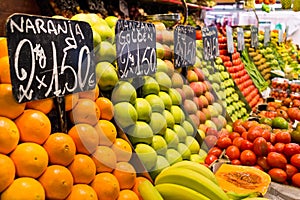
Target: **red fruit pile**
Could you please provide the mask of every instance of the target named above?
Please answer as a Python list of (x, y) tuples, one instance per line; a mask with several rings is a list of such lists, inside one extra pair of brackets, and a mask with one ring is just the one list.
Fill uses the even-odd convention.
[(291, 143), (291, 136), (289, 132), (280, 130), (272, 131), (269, 126), (260, 124), (255, 121), (248, 121), (242, 122), (241, 120), (237, 120), (233, 125), (233, 132), (226, 135), (224, 134), (219, 137), (214, 147), (209, 150), (205, 163), (209, 165), (217, 159), (219, 158), (223, 151), (225, 151), (225, 155), (228, 157), (232, 164), (239, 165), (253, 166), (268, 173), (271, 177), (272, 181), (285, 184), (293, 185), (300, 188), (300, 145), (296, 143)]

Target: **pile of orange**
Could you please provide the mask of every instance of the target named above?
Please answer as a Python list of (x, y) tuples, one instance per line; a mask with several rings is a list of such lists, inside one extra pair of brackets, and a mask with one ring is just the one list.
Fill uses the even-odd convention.
[(112, 103), (109, 99), (99, 96), (100, 92), (98, 86), (93, 90), (65, 96), (68, 119), (73, 125), (67, 133), (53, 132), (51, 128), (51, 122), (48, 115), (55, 107), (53, 99), (37, 100), (20, 104), (16, 102), (13, 96), (9, 72), (9, 61), (8, 57), (6, 39), (0, 37), (0, 196), (0, 200), (19, 199), (65, 199), (72, 200), (76, 199), (127, 200), (137, 200), (142, 199), (136, 187), (146, 178), (138, 177), (134, 167), (130, 162), (132, 155), (131, 145), (124, 139), (118, 137), (118, 132), (112, 120), (114, 112)]

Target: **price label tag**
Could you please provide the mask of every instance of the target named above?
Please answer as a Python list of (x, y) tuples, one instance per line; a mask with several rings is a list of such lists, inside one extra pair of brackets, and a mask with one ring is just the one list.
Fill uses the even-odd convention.
[(216, 26), (212, 26), (208, 27), (202, 27), (203, 48), (204, 52), (204, 59), (207, 60), (211, 60), (218, 56), (219, 55), (218, 40), (218, 32)]
[(253, 48), (257, 48), (258, 46), (258, 27), (254, 26), (251, 26), (251, 47)]
[(287, 25), (285, 29), (285, 42), (289, 36), (289, 26)]
[(270, 26), (266, 26), (264, 32), (264, 46), (268, 46), (268, 45), (270, 41)]
[(154, 24), (137, 21), (127, 20), (118, 20), (116, 27), (116, 44), (118, 59), (117, 57), (118, 68), (118, 72), (121, 79), (133, 78), (139, 76), (154, 74), (156, 71), (156, 32)]
[(237, 45), (238, 51), (243, 51), (245, 47), (244, 37), (244, 33), (243, 28), (239, 27), (237, 29)]
[(179, 25), (175, 27), (174, 36), (174, 62), (175, 68), (179, 68), (191, 66), (195, 64), (196, 60), (196, 31), (194, 27), (190, 26), (185, 26)]
[(227, 25), (226, 24), (226, 29), (227, 45), (227, 51), (230, 53), (234, 53), (234, 47), (233, 38), (233, 34), (232, 27), (231, 27)]
[(6, 28), (8, 43), (10, 67), (10, 71), (14, 96), (19, 103), (34, 100), (55, 97), (61, 97), (68, 94), (94, 89), (96, 85), (95, 66), (93, 63), (93, 37), (91, 28), (89, 24), (85, 22), (57, 19), (46, 17), (21, 14), (13, 14), (7, 21)]
[(283, 41), (283, 31), (284, 30), (280, 29), (278, 31), (278, 43), (282, 43)]

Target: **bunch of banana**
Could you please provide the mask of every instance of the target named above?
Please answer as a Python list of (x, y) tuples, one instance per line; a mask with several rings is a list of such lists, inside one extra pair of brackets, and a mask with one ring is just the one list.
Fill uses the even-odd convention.
[(159, 192), (162, 196), (164, 200), (221, 200), (229, 200), (229, 197), (227, 195), (218, 184), (215, 175), (205, 166), (198, 163), (193, 162), (189, 161), (182, 161), (164, 169), (155, 179), (155, 187)]

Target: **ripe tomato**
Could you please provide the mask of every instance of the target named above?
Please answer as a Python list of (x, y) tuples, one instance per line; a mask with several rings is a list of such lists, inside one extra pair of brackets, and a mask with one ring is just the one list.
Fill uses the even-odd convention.
[(283, 152), (284, 149), (285, 145), (286, 144), (282, 143), (279, 142), (274, 145), (274, 146), (276, 150), (276, 152), (280, 153), (284, 153)]
[(211, 154), (208, 154), (206, 158), (205, 159), (205, 164), (209, 165), (214, 162), (214, 161), (218, 159), (215, 155)]
[(215, 157), (220, 157), (221, 153), (222, 155), (222, 150), (219, 148), (215, 146), (216, 147), (212, 147), (208, 152), (208, 154), (211, 154), (217, 156)]
[(246, 130), (249, 130), (251, 127), (259, 125), (258, 124), (258, 122), (256, 121), (252, 121), (254, 120), (250, 121), (252, 120), (243, 122), (243, 124), (242, 124), (245, 129), (246, 127)]
[(275, 139), (276, 135), (275, 133), (271, 133), (270, 136), (270, 142), (274, 145), (276, 142), (276, 137)]
[(276, 152), (276, 150), (272, 143), (271, 142), (267, 142), (268, 148), (268, 153), (272, 152)]
[(233, 127), (239, 126), (237, 125), (242, 125), (243, 121), (244, 120), (239, 119), (235, 121), (234, 121), (233, 125), (232, 123)]
[(283, 183), (287, 180), (287, 176), (286, 172), (282, 169), (278, 168), (272, 168), (272, 169), (268, 171), (268, 173), (270, 176), (272, 181), (278, 182), (279, 183)]
[(262, 167), (258, 165), (254, 165), (253, 167), (258, 169), (262, 171), (264, 171)]
[(264, 156), (268, 154), (268, 146), (266, 140), (262, 137), (258, 137), (254, 140), (253, 145), (253, 152), (258, 156)]
[(299, 154), (300, 152), (300, 145), (296, 143), (287, 143), (289, 144), (285, 144), (284, 151), (283, 151), (286, 156), (289, 157), (293, 156), (295, 154)]
[(241, 151), (248, 150), (252, 150), (253, 148), (253, 143), (247, 140), (243, 140), (241, 143), (240, 148)]
[(288, 132), (281, 131), (275, 135), (275, 138), (276, 142), (281, 142), (286, 144), (291, 142), (291, 136), (289, 132)]
[(241, 164), (240, 160), (236, 159), (235, 160), (231, 160), (231, 164), (234, 165), (241, 165)]
[(292, 184), (297, 187), (300, 187), (300, 173), (297, 173), (293, 175), (292, 180)]
[(300, 168), (300, 154), (294, 154), (290, 159), (290, 163), (294, 166), (298, 168)]
[(264, 129), (262, 133), (262, 137), (266, 139), (264, 140), (268, 141), (266, 142), (270, 141), (271, 133), (269, 130), (265, 129)]
[(268, 171), (270, 168), (270, 167), (267, 162), (267, 158), (264, 156), (260, 157), (257, 158), (257, 163), (264, 171)]
[(243, 132), (241, 135), (241, 137), (244, 137), (242, 138), (247, 139), (248, 132)]
[(217, 142), (217, 146), (221, 149), (225, 149), (229, 146), (232, 145), (232, 142), (230, 138), (228, 137), (222, 137), (218, 139)]
[(240, 151), (239, 148), (233, 145), (232, 145), (228, 147), (227, 146), (226, 153), (226, 154), (229, 158), (231, 160), (239, 159), (240, 155)]
[(248, 131), (241, 125), (237, 125), (236, 127), (235, 125), (233, 131), (238, 133), (241, 134), (243, 134), (241, 133)]
[(247, 138), (250, 142), (253, 142), (257, 137), (261, 137), (262, 135), (263, 130), (262, 128), (258, 126), (253, 126), (255, 127), (251, 127), (248, 131)]
[(287, 178), (290, 179), (291, 179), (294, 174), (298, 173), (298, 169), (294, 166), (290, 164), (286, 164), (286, 170), (285, 170), (287, 174)]
[(269, 166), (273, 168), (278, 168), (285, 169), (287, 162), (287, 160), (283, 154), (275, 152), (270, 152), (267, 157), (267, 161)]
[(241, 137), (236, 137), (235, 139), (234, 137), (232, 144), (233, 142), (233, 145), (237, 146), (239, 149), (241, 145), (241, 142), (245, 139)]
[(249, 166), (252, 166), (256, 164), (256, 156), (254, 152), (250, 150), (245, 150), (241, 152), (240, 158), (241, 164)]
[(204, 139), (205, 144), (206, 144), (209, 149), (213, 147), (216, 143), (217, 141), (217, 137), (214, 135), (207, 135)]
[(236, 132), (233, 132), (229, 133), (229, 138), (233, 141), (236, 137), (240, 137), (240, 134)]

